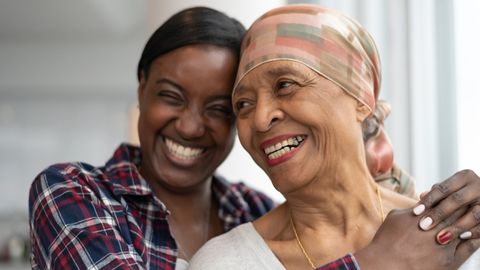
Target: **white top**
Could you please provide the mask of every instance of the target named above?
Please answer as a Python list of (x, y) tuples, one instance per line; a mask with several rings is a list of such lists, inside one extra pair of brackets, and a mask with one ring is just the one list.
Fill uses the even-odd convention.
[(177, 257), (175, 268), (175, 270), (186, 270), (188, 268), (188, 264), (189, 264), (186, 260), (178, 258)]
[(285, 268), (270, 249), (265, 241), (258, 233), (251, 222), (238, 226), (229, 232), (214, 238), (207, 242), (194, 256), (190, 261), (189, 270), (194, 269), (206, 270), (221, 269), (238, 270), (242, 269), (255, 270), (284, 270)]

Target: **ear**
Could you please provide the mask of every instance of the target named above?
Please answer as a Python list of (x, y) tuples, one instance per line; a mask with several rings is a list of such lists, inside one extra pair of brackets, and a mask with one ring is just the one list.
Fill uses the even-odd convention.
[(146, 93), (146, 79), (143, 71), (142, 70), (138, 86), (137, 92), (137, 96), (138, 106), (140, 110), (141, 110), (144, 97)]
[(357, 101), (356, 111), (357, 113), (357, 121), (359, 121), (361, 123), (369, 116), (373, 113), (372, 112), (368, 106), (359, 101)]

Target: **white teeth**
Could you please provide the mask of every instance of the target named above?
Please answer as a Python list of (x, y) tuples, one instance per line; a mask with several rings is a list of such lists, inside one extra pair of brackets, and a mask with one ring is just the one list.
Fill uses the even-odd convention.
[(295, 136), (297, 137), (292, 137), (287, 139), (283, 141), (267, 147), (263, 149), (266, 155), (267, 155), (269, 159), (275, 159), (291, 151), (305, 139), (300, 136)]
[(169, 139), (165, 138), (165, 141), (168, 151), (178, 158), (183, 159), (193, 159), (197, 157), (203, 152), (203, 148), (195, 148), (183, 146)]

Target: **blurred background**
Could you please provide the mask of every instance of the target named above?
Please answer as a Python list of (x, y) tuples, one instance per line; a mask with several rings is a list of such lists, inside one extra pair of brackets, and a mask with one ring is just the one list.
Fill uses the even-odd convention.
[[(28, 191), (31, 181), (42, 169), (53, 163), (69, 161), (84, 161), (101, 166), (122, 141), (135, 141), (136, 92), (136, 66), (145, 42), (155, 28), (171, 15), (183, 8), (198, 5), (216, 8), (238, 19), (247, 27), (260, 15), (271, 8), (290, 3), (318, 3), (341, 10), (355, 18), (373, 34), (381, 55), (383, 74), (381, 98), (386, 100), (394, 107), (385, 124), (394, 146), (396, 162), (415, 177), (418, 191), (426, 190), (434, 183), (449, 176), (459, 169), (470, 168), (480, 174), (480, 123), (480, 84), (477, 73), (480, 60), (480, 40), (477, 29), (480, 24), (480, 1), (442, 0), (337, 0), (326, 1), (248, 0), (237, 1), (207, 0), (82, 0), (2, 0), (0, 6), (0, 269), (29, 269), (29, 264), (24, 260), (29, 249), (25, 244), (28, 234)], [(274, 190), (263, 172), (259, 170), (237, 142), (233, 152), (218, 172), (235, 181), (242, 180), (266, 192), (279, 201), (283, 198)], [(464, 269), (478, 269), (480, 264), (473, 262)]]

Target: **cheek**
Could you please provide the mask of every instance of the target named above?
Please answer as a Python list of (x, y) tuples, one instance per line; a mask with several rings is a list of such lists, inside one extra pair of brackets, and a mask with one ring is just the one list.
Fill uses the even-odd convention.
[(174, 117), (174, 112), (173, 112), (167, 108), (163, 108), (160, 106), (148, 106), (150, 107), (145, 107), (140, 111), (139, 120), (139, 133), (141, 136), (143, 132), (144, 135), (148, 135), (163, 127), (168, 121), (170, 119)]
[(239, 122), (238, 118), (236, 124), (236, 129), (238, 134), (239, 140), (243, 148), (246, 149), (250, 154), (249, 145), (248, 143), (251, 139), (251, 131), (247, 124), (246, 125), (245, 121), (241, 120)]
[(211, 119), (208, 124), (210, 131), (218, 145), (224, 145), (229, 152), (233, 146), (234, 141), (236, 133), (234, 121), (233, 119)]

